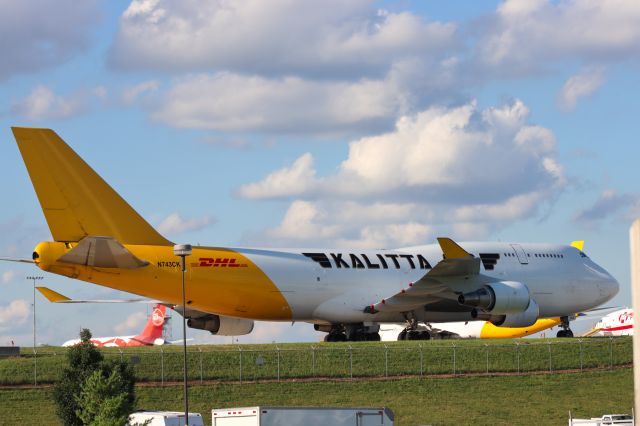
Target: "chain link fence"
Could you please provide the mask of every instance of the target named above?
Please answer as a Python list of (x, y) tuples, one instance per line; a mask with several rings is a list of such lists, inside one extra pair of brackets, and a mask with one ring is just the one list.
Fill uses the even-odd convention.
[[(590, 338), (559, 340), (520, 340), (503, 343), (452, 340), (445, 341), (361, 344), (272, 345), (252, 345), (231, 347), (203, 346), (188, 348), (188, 375), (191, 382), (221, 381), (238, 383), (295, 379), (341, 379), (385, 377), (514, 373), (605, 368), (632, 364), (632, 340), (628, 338)], [(138, 381), (166, 383), (183, 380), (181, 347), (152, 347), (146, 348), (104, 349), (105, 359), (125, 359), (132, 363)], [(57, 379), (66, 362), (65, 348), (42, 348), (35, 352), (25, 351), (20, 357), (0, 359), (0, 384), (52, 383)]]

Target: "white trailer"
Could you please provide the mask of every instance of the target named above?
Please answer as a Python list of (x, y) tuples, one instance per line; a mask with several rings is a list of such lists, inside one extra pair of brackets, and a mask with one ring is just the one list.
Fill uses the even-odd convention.
[(329, 407), (291, 407), (258, 406), (252, 407), (212, 409), (212, 426), (278, 426), (282, 425), (293, 426), (378, 426), (382, 425), (387, 426), (394, 424), (394, 414), (389, 408), (351, 408)]
[(569, 426), (593, 426), (616, 425), (623, 425), (634, 426), (634, 421), (633, 416), (626, 414), (606, 414), (601, 417), (592, 418), (588, 419), (578, 419), (572, 418), (571, 413), (569, 413)]
[[(156, 426), (185, 426), (185, 412), (159, 411), (140, 411), (131, 414), (128, 421), (128, 425), (135, 426), (135, 425)], [(189, 412), (189, 426), (204, 426), (204, 422), (200, 413)]]

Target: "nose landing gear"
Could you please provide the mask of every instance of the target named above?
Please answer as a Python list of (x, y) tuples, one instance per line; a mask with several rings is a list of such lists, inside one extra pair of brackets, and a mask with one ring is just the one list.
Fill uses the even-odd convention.
[(562, 329), (557, 332), (557, 338), (570, 338), (574, 337), (572, 330), (570, 328), (569, 320), (567, 316), (565, 316), (560, 318), (561, 320), (561, 324), (559, 325)]

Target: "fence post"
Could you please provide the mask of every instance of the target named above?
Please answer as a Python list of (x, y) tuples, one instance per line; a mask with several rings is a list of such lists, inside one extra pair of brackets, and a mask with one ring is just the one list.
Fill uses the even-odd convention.
[(519, 342), (516, 342), (516, 349), (517, 367), (517, 372), (519, 375), (520, 371), (520, 359)]
[(548, 342), (548, 346), (549, 360), (549, 371), (552, 372), (552, 359), (551, 346), (551, 342)]
[(486, 352), (486, 374), (490, 373), (489, 372), (489, 345), (487, 344), (485, 344)]
[(280, 351), (279, 346), (276, 346), (277, 358), (277, 380), (279, 383), (280, 379)]
[(423, 363), (423, 348), (421, 342), (418, 347), (419, 347), (420, 363), (420, 375), (422, 378), (424, 374)]
[(202, 351), (200, 347), (198, 347), (199, 352), (200, 370), (200, 382), (202, 385), (203, 381), (203, 358)]
[(161, 385), (164, 386), (164, 377), (165, 379), (164, 370), (164, 351), (162, 347), (160, 347), (161, 359)]
[(313, 346), (311, 346), (312, 352), (312, 377), (315, 377), (315, 368), (316, 360), (315, 351), (315, 347)]
[(610, 340), (610, 360), (610, 369), (612, 369), (613, 363), (613, 338), (611, 335)]
[(456, 345), (454, 344), (452, 345), (453, 349), (453, 375), (456, 375)]
[(118, 349), (120, 354), (120, 359), (122, 363), (123, 361), (123, 353), (122, 349)]
[(580, 370), (583, 371), (583, 354), (582, 339), (579, 339), (579, 343), (580, 365)]
[(242, 348), (239, 346), (238, 345), (239, 355), (239, 378), (240, 384), (242, 384), (243, 368)]
[(353, 354), (352, 347), (353, 346), (349, 345), (349, 349), (350, 367), (350, 379), (353, 379)]
[(388, 377), (388, 347), (385, 343), (384, 347), (385, 349), (385, 377)]

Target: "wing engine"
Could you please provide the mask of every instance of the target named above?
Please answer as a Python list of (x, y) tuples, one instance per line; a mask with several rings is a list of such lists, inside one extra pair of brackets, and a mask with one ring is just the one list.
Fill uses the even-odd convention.
[(475, 291), (462, 294), (458, 297), (458, 302), (462, 305), (476, 308), (495, 315), (499, 315), (520, 313), (526, 310), (529, 306), (531, 298), (528, 288), (523, 283), (512, 281), (502, 281), (500, 282), (490, 283)]
[(513, 281), (501, 281), (488, 284), (475, 291), (462, 294), (458, 297), (458, 302), (462, 305), (474, 308), (471, 314), (473, 318), (488, 321), (497, 326), (508, 327), (527, 327), (532, 325), (537, 321), (539, 313), (538, 304), (531, 298), (527, 286), (522, 283)]
[(212, 335), (235, 336), (250, 334), (254, 327), (254, 321), (250, 320), (227, 317), (213, 314), (207, 314), (196, 318), (192, 317), (187, 320), (187, 325), (191, 328), (205, 330), (209, 331)]

